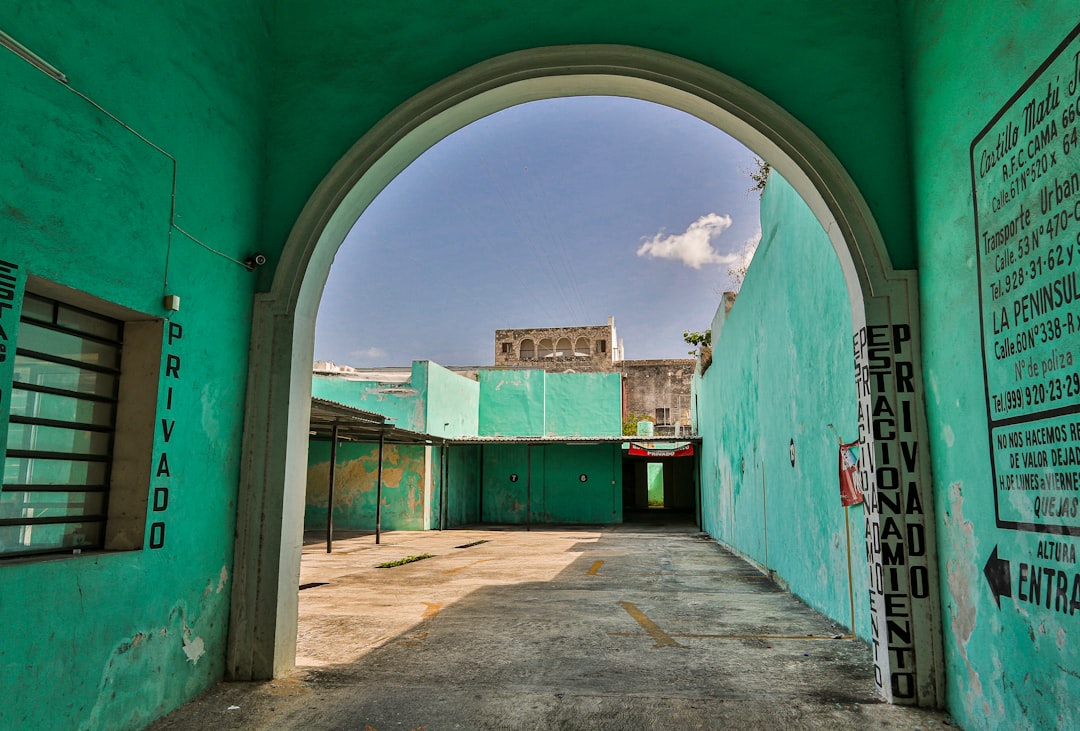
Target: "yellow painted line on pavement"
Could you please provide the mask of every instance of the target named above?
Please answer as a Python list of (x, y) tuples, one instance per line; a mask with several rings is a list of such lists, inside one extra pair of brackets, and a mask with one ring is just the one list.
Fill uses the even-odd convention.
[(435, 616), (440, 610), (443, 605), (442, 603), (436, 603), (422, 602), (426, 607), (421, 619), (428, 619)]
[[(824, 635), (755, 635), (733, 634), (700, 634), (680, 633), (666, 636), (673, 637), (696, 639), (751, 639), (774, 640), (851, 640), (855, 639), (854, 635), (844, 635), (840, 636)], [(642, 633), (632, 632), (607, 632), (609, 636), (631, 637), (636, 636), (640, 637)]]
[(452, 574), (482, 563), (495, 560), (496, 559), (490, 558), (476, 561), (462, 566), (447, 570), (443, 571), (444, 574)]
[(596, 575), (601, 566), (604, 564), (604, 560), (599, 560), (594, 563), (588, 571), (588, 575)]
[(684, 647), (665, 632), (657, 625), (634, 604), (630, 602), (621, 601), (617, 602), (646, 632), (656, 643), (654, 647)]

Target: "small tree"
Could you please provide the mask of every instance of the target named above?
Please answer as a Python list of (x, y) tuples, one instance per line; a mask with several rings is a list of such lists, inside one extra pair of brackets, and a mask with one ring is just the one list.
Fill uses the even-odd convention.
[(625, 436), (637, 436), (637, 423), (643, 421), (647, 421), (655, 423), (655, 418), (651, 416), (640, 414), (635, 414), (631, 413), (626, 416), (623, 422), (622, 433)]
[(697, 356), (700, 349), (711, 347), (711, 328), (703, 332), (698, 332), (684, 331), (683, 338), (685, 343), (695, 346), (694, 350), (688, 351), (688, 355)]

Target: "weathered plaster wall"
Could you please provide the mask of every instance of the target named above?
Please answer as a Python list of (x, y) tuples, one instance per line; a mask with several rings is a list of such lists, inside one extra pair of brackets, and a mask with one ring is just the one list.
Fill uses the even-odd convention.
[(409, 381), (402, 383), (387, 383), (372, 381), (354, 381), (331, 376), (312, 376), (312, 396), (385, 416), (395, 427), (423, 433), (426, 424), (427, 394), (425, 387), (425, 370), (421, 361), (413, 363), (413, 374)]
[[(906, 56), (916, 227), (919, 249), (924, 362), (935, 487), (949, 710), (966, 729), (1080, 727), (1080, 675), (1080, 624), (1075, 537), (998, 528), (995, 510), (995, 485), (991, 471), (980, 325), (979, 284), (970, 145), (1080, 20), (1076, 2), (1052, 1), (1026, 5), (1002, 2), (959, 4), (903, 4), (903, 18), (909, 38)], [(1007, 211), (1026, 199), (1036, 226), (1044, 221), (1046, 212), (1033, 195), (1039, 187), (1061, 183), (1080, 170), (1080, 153), (1064, 146), (1076, 124), (1065, 125), (1062, 115), (1077, 97), (1068, 90), (1071, 74), (1065, 71), (1034, 86), (1013, 115), (1019, 129), (1018, 142), (1001, 160), (1007, 166), (1014, 157), (1031, 163), (1021, 109), (1031, 99), (1044, 99), (1049, 82), (1060, 88), (1059, 104), (1038, 128), (1057, 127), (1040, 154), (1054, 155), (1052, 170), (1031, 184), (1028, 194), (1007, 203)], [(999, 608), (983, 570), (995, 553), (1011, 567)], [(1047, 257), (1049, 246), (1062, 244), (1075, 249), (1077, 220), (1071, 217), (1063, 236), (1043, 241), (1039, 252), (1020, 263), (1030, 276), (1030, 262)], [(1075, 331), (1057, 342), (1060, 351), (1080, 361), (1080, 341)], [(994, 164), (992, 174), (1003, 189), (1021, 174), (1002, 176)], [(1065, 56), (1066, 67), (1075, 71), (1075, 42)], [(1029, 580), (1034, 573), (1042, 579), (1041, 591), (1033, 592)], [(1073, 199), (1050, 209), (1073, 213)], [(1011, 498), (1030, 505), (1030, 493), (1014, 493)], [(1003, 250), (1017, 252), (1018, 235)], [(984, 198), (979, 214), (994, 213)], [(1065, 600), (1058, 599), (1059, 581), (1065, 586)], [(1067, 550), (1064, 561), (1053, 545)], [(1065, 271), (1077, 272), (1076, 259)], [(1075, 408), (1075, 393), (1065, 402)]]
[(621, 376), (617, 373), (589, 373), (555, 374), (537, 370), (487, 370), (479, 373), (479, 434), (483, 436), (618, 436), (621, 432)]
[[(572, 370), (576, 372), (609, 371), (618, 366), (612, 358), (616, 347), (614, 322), (606, 325), (550, 328), (496, 329), (495, 334), (495, 347), (494, 364), (499, 367), (509, 366), (513, 367), (540, 368), (553, 372)], [(532, 340), (533, 350), (531, 357), (522, 354), (522, 340)], [(540, 346), (543, 341), (550, 341), (551, 353), (544, 355)], [(556, 348), (564, 337), (570, 341), (570, 348), (566, 350)], [(581, 337), (589, 344), (583, 349), (576, 348)], [(508, 346), (512, 349), (509, 353), (503, 350)]]
[[(0, 48), (0, 256), (35, 275), (129, 308), (143, 317), (164, 317), (162, 294), (179, 294), (182, 308), (171, 317), (183, 335), (161, 349), (181, 359), (177, 377), (162, 378), (156, 417), (171, 424), (168, 441), (160, 428), (154, 440), (154, 460), (167, 453), (168, 473), (159, 471), (153, 485), (169, 488), (169, 504), (146, 521), (166, 527), (161, 548), (0, 564), (0, 686), (0, 729), (138, 728), (210, 686), (223, 675), (232, 577), (233, 538), (254, 274), (170, 229), (173, 166), (169, 159), (72, 91)], [(241, 260), (259, 248), (269, 53), (268, 20), (259, 2), (145, 4), (53, 1), (0, 6), (0, 28), (66, 73), (71, 84), (176, 159), (175, 223), (217, 250)]]
[[(624, 413), (658, 418), (657, 409), (667, 409), (668, 418), (662, 421), (658, 420), (657, 424), (679, 425), (681, 434), (690, 424), (691, 398), (691, 386), (695, 363), (693, 359), (659, 359), (647, 360), (623, 361), (619, 366), (625, 377), (625, 396)], [(658, 430), (665, 434), (674, 433), (674, 428)]]
[(471, 524), (480, 522), (480, 473), (481, 447), (477, 445), (452, 445), (449, 454), (449, 472), (447, 516), (447, 526), (453, 527)]
[(617, 373), (592, 373), (554, 374), (548, 373), (546, 379), (546, 423), (544, 433), (549, 436), (617, 436), (621, 434), (621, 376)]
[(427, 394), (426, 433), (437, 436), (453, 437), (466, 436), (476, 436), (478, 432), (479, 404), (479, 382), (459, 375), (430, 361), (425, 361), (427, 376)]
[(502, 371), (492, 370), (479, 372), (480, 395), (478, 432), (482, 436), (539, 436), (545, 433), (545, 371), (525, 370)]
[[(381, 527), (385, 530), (423, 530), (425, 470), (425, 449), (423, 445), (403, 445), (389, 444), (384, 447)], [(341, 443), (338, 448), (334, 506), (334, 527), (343, 530), (374, 530), (375, 522), (378, 469), (378, 444)], [(312, 441), (309, 447), (308, 485), (305, 515), (305, 530), (323, 530), (326, 526), (328, 501), (330, 444), (324, 441)]]
[(622, 481), (621, 450), (618, 444), (568, 445), (551, 444), (534, 446), (497, 444), (484, 446), (483, 463), (483, 522), (517, 524), (525, 523), (527, 518), (533, 522), (606, 524), (622, 522), (621, 501)]
[[(830, 423), (849, 441), (857, 436), (857, 407), (851, 351), (851, 319), (844, 281), (829, 239), (809, 209), (783, 178), (773, 173), (761, 204), (762, 238), (753, 263), (729, 317), (721, 305), (713, 324), (714, 341), (713, 364), (696, 384), (701, 438), (702, 518), (707, 532), (769, 569), (807, 603), (843, 625), (851, 626), (846, 515), (850, 529), (856, 630), (864, 639), (869, 633), (868, 572), (864, 552), (862, 507), (844, 510), (839, 499), (837, 439)], [(790, 461), (793, 441), (796, 464)]]

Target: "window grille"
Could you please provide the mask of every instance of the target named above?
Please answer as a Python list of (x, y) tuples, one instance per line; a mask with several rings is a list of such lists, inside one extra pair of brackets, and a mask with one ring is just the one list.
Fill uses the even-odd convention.
[(123, 326), (122, 322), (28, 292), (24, 299), (17, 341), (6, 456), (0, 502), (0, 558), (103, 547), (116, 416)]

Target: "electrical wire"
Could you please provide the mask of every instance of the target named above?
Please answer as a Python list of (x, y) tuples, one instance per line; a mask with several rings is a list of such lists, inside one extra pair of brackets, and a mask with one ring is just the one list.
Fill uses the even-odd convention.
[[(71, 84), (67, 76), (43, 60), (39, 65), (7, 43), (3, 43), (4, 47), (40, 72), (83, 100), (141, 141), (168, 159), (171, 165), (171, 184), (169, 220), (170, 232), (167, 242), (163, 287), (163, 294), (168, 294), (168, 275), (171, 258), (172, 228), (198, 245), (220, 256), (245, 268), (250, 269), (248, 264), (211, 247), (176, 224), (176, 199), (178, 162), (174, 156), (139, 132), (103, 106)], [(9, 35), (3, 34), (5, 39), (10, 39)], [(11, 39), (17, 46), (23, 45)]]

